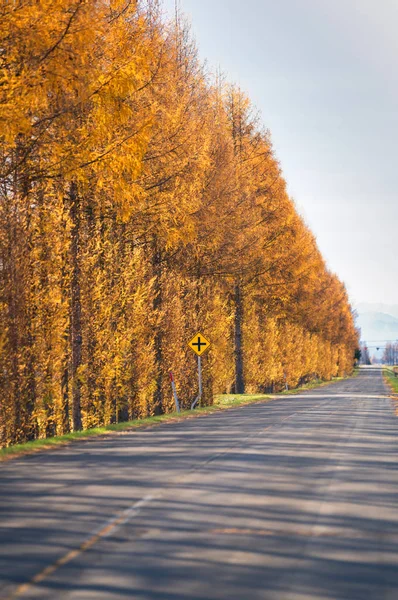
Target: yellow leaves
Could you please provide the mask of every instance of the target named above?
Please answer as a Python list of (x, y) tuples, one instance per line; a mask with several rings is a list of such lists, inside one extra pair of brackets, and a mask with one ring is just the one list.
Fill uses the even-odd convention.
[(45, 161), (46, 176), (72, 178), (83, 183), (87, 181), (92, 170), (124, 147), (125, 163), (122, 167), (128, 174), (129, 182), (138, 176), (149, 136), (150, 111), (146, 110), (146, 125), (142, 123), (143, 112), (137, 117), (137, 90), (150, 76), (151, 47), (146, 42), (146, 20), (136, 13), (136, 3), (114, 3), (110, 20), (107, 3), (92, 3), (66, 0), (45, 0), (44, 2), (25, 5), (9, 12), (1, 33), (4, 66), (1, 84), (0, 123), (5, 125), (3, 139), (10, 152), (20, 143), (29, 144), (29, 137), (40, 140), (39, 150)]
[[(1, 357), (6, 348), (7, 340), (7, 333), (8, 333), (7, 329), (3, 328), (0, 332), (0, 355)], [(1, 315), (1, 311), (0, 309), (0, 313)], [(1, 310), (1, 305), (0, 308)]]
[[(70, 425), (67, 417), (79, 391), (84, 426), (153, 412), (160, 394), (164, 411), (173, 406), (166, 369), (173, 368), (183, 400), (188, 404), (196, 381), (195, 364), (185, 345), (193, 331), (204, 330), (214, 345), (204, 364), (206, 395), (231, 388), (234, 378), (234, 315), (232, 293), (238, 280), (243, 289), (243, 353), (248, 385), (252, 390), (284, 385), (284, 375), (291, 385), (310, 373), (330, 374), (347, 368), (356, 338), (346, 292), (325, 267), (314, 238), (294, 208), (273, 152), (268, 133), (264, 133), (247, 96), (234, 87), (212, 85), (200, 66), (187, 32), (163, 27), (153, 3), (149, 14), (128, 0), (89, 2), (78, 0), (44, 0), (40, 2), (8, 3), (9, 10), (1, 24), (0, 122), (3, 157), (0, 176), (6, 179), (5, 196), (0, 198), (0, 297), (2, 374), (0, 406), (6, 406), (8, 439), (22, 435), (13, 419), (15, 405), (35, 406), (22, 431), (66, 431)], [(12, 360), (16, 363), (21, 385), (16, 395)], [(76, 357), (75, 339), (80, 340), (81, 357)], [(16, 332), (11, 349), (9, 331)]]

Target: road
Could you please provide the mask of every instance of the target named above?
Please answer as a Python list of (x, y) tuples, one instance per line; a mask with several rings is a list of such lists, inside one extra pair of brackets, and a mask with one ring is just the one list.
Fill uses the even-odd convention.
[(374, 600), (398, 599), (398, 423), (379, 369), (363, 369), (358, 377), (306, 392), (183, 422), (165, 424), (149, 429), (102, 437), (0, 464), (0, 597), (48, 600), (127, 600), (210, 600), (310, 600), (321, 599)]

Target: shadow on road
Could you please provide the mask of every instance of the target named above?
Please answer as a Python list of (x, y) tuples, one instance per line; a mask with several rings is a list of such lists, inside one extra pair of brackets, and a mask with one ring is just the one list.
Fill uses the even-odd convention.
[(289, 397), (264, 405), (252, 406), (191, 421), (95, 440), (16, 461), (1, 467), (0, 556), (0, 581), (8, 591), (75, 547), (113, 515), (151, 493), (155, 497), (130, 522), (57, 571), (24, 597), (91, 599), (133, 598), (163, 600), (173, 598), (196, 600), (226, 598), (230, 600), (308, 598), (331, 598), (351, 600), (398, 598), (398, 470), (396, 466), (398, 431), (379, 369), (366, 369), (356, 378), (295, 397)]

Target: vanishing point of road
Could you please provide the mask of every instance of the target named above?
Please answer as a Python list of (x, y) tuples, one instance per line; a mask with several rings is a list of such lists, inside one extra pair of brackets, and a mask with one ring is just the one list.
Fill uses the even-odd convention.
[(307, 600), (324, 599), (369, 600), (398, 600), (398, 421), (379, 368), (361, 369), (360, 376), (302, 393), (186, 421), (101, 437), (6, 462), (0, 465), (0, 599), (74, 600), (215, 600)]

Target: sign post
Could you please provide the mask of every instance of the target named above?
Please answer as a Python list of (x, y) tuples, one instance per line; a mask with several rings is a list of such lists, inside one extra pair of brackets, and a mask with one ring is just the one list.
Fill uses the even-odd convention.
[(201, 360), (201, 356), (198, 356), (198, 382), (199, 398), (203, 397), (202, 396), (202, 371)]
[(170, 379), (176, 408), (177, 413), (181, 412), (180, 411), (180, 408), (178, 398), (176, 387), (173, 374), (170, 370), (169, 375)]
[(200, 402), (202, 395), (203, 388), (202, 387), (202, 372), (201, 355), (208, 350), (211, 344), (202, 334), (198, 333), (187, 345), (194, 351), (198, 358), (198, 395), (192, 403), (191, 406), (191, 410), (193, 410), (198, 402)]

